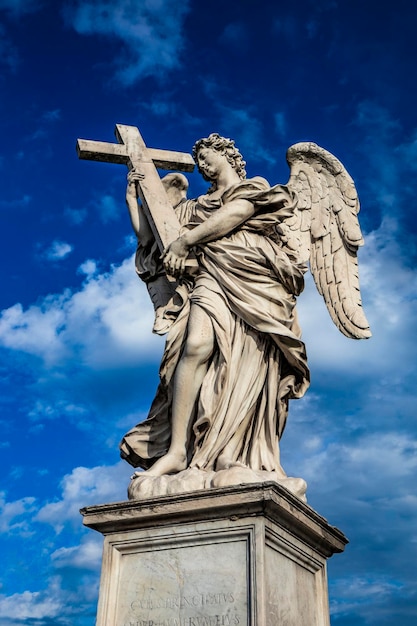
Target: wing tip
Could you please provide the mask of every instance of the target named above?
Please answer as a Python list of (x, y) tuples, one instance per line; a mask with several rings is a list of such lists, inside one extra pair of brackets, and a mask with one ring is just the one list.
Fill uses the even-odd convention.
[(349, 338), (359, 340), (372, 338), (372, 333), (369, 326), (365, 328), (358, 327), (351, 324), (340, 324), (339, 329), (343, 334)]

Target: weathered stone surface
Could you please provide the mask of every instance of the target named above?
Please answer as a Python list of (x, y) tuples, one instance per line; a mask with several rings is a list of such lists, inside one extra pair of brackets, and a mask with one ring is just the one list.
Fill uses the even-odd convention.
[(337, 327), (350, 338), (365, 338), (371, 335), (361, 304), (356, 253), (363, 241), (358, 220), (359, 202), (353, 181), (341, 163), (331, 154), (313, 143), (294, 144), (286, 153), (291, 172), (288, 184), (272, 186), (262, 177), (246, 178), (245, 163), (233, 141), (215, 133), (196, 142), (192, 154), (201, 174), (210, 184), (208, 192), (193, 200), (186, 199), (188, 185), (183, 176), (173, 175), (160, 179), (155, 167), (191, 169), (191, 155), (148, 149), (136, 127), (116, 125), (120, 145), (79, 140), (80, 157), (128, 164), (129, 170), (126, 200), (137, 241), (136, 270), (146, 283), (156, 311), (154, 332), (168, 335), (160, 370), (160, 383), (147, 420), (130, 429), (120, 444), (122, 458), (146, 471), (135, 475), (129, 490), (129, 497), (136, 498), (273, 479), (305, 499), (305, 485), (301, 478), (288, 478), (280, 464), (279, 444), (286, 422), (290, 400), (303, 397), (310, 383), (305, 349), (297, 319), (296, 299), (304, 287), (303, 275), (309, 262), (315, 282)]
[(157, 476), (150, 475), (146, 472), (136, 472), (132, 477), (128, 490), (128, 497), (133, 500), (157, 496), (172, 495), (212, 488), (233, 486), (263, 482), (276, 482), (305, 502), (307, 485), (303, 478), (283, 477), (276, 472), (256, 471), (246, 467), (235, 466), (230, 468), (218, 471), (205, 471), (194, 468), (190, 468), (176, 474)]
[(336, 552), (342, 551), (347, 541), (343, 534), (285, 489), (273, 483), (215, 489), (176, 496), (90, 507), (82, 510), (84, 524), (103, 533), (105, 537), (97, 626), (313, 626), (329, 626), (326, 572), (326, 559)]
[(147, 148), (137, 128), (132, 126), (117, 124), (115, 133), (119, 141), (119, 144), (79, 139), (77, 143), (77, 151), (80, 159), (101, 161), (124, 164), (131, 168), (141, 168), (145, 178), (139, 182), (140, 196), (155, 237), (159, 244), (161, 251), (179, 236), (180, 226), (157, 173), (156, 167), (171, 170), (193, 171), (195, 165), (191, 155), (185, 153)]

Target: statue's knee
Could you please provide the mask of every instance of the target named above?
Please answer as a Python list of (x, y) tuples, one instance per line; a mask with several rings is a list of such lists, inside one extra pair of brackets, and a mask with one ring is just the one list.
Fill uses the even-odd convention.
[(184, 356), (195, 359), (198, 361), (206, 361), (210, 356), (213, 350), (213, 343), (211, 339), (203, 338), (199, 336), (191, 334), (187, 338), (184, 352)]

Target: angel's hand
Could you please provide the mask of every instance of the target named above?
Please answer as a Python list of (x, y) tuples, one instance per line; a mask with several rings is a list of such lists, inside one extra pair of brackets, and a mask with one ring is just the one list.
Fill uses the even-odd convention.
[(180, 237), (173, 242), (166, 248), (161, 256), (165, 270), (170, 275), (176, 277), (180, 277), (184, 274), (185, 268), (185, 263), (189, 253), (189, 248), (184, 237)]
[(140, 169), (136, 167), (130, 171), (127, 176), (127, 190), (126, 192), (127, 196), (133, 195), (137, 197), (137, 186), (138, 182), (144, 179), (145, 177), (144, 173)]

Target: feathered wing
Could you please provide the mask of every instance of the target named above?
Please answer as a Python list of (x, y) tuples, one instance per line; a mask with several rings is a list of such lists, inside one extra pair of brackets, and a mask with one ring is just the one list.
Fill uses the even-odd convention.
[(291, 146), (287, 152), (287, 161), (291, 170), (288, 185), (296, 194), (298, 200), (293, 218), (286, 219), (286, 225), (299, 240), (300, 260), (310, 261), (310, 269), (319, 292), (323, 297), (332, 319), (341, 332), (349, 337), (359, 339), (368, 338), (372, 335), (362, 307), (359, 283), (357, 255), (358, 247), (364, 244), (357, 216), (359, 209), (359, 201), (353, 181), (340, 161), (326, 150), (311, 142), (303, 142)]

